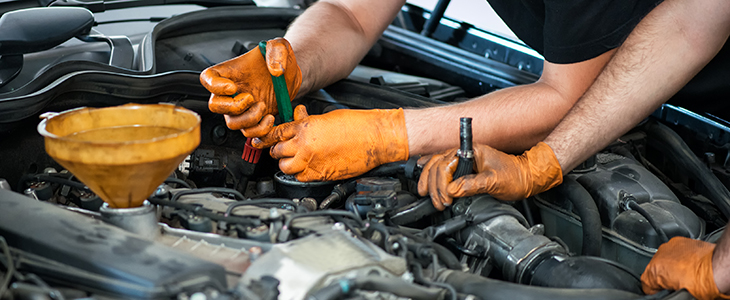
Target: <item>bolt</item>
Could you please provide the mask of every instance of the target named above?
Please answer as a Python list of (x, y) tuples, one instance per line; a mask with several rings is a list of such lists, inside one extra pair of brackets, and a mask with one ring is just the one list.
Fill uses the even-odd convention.
[(255, 260), (261, 255), (263, 251), (262, 248), (258, 247), (259, 246), (256, 246), (249, 248), (249, 256), (251, 261)]
[(272, 219), (276, 219), (280, 217), (280, 215), (277, 209), (272, 207), (269, 211), (269, 218)]
[(222, 138), (226, 136), (227, 131), (222, 125), (218, 125), (213, 128), (213, 133), (214, 137), (218, 138)]
[(184, 61), (188, 61), (192, 60), (192, 59), (194, 55), (194, 54), (189, 52), (184, 56), (183, 60), (184, 58)]
[(200, 292), (196, 292), (190, 296), (190, 300), (207, 300), (207, 297), (204, 293)]
[(333, 224), (332, 228), (333, 230), (337, 230), (342, 231), (346, 229), (344, 224), (340, 222), (337, 222)]

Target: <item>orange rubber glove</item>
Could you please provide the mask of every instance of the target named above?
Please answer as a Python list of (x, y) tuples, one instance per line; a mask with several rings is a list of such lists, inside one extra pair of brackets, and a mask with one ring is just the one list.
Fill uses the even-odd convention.
[(712, 266), (712, 258), (715, 244), (683, 237), (674, 237), (667, 243), (660, 246), (647, 267), (641, 277), (643, 291), (647, 294), (653, 294), (665, 289), (672, 290), (679, 290), (684, 288), (699, 300), (722, 299), (730, 299), (730, 296), (721, 294), (715, 282)]
[(418, 186), (419, 194), (423, 196), (430, 194), (435, 208), (441, 210), (450, 205), (455, 197), (463, 197), (486, 193), (498, 199), (509, 201), (520, 200), (547, 190), (562, 183), (562, 169), (552, 150), (547, 144), (540, 142), (531, 149), (518, 156), (507, 154), (485, 145), (474, 145), (474, 166), (476, 173), (453, 180), (453, 176), (458, 164), (457, 149), (449, 150), (433, 156), (425, 166), (421, 174)]
[(274, 120), (274, 115), (278, 113), (271, 75), (278, 76), (284, 75), (289, 92), (290, 99), (294, 99), (298, 92), (302, 82), (302, 75), (290, 44), (285, 38), (277, 38), (266, 42), (266, 61), (258, 46), (242, 55), (208, 68), (201, 73), (200, 78), (202, 85), (212, 93), (209, 103), (209, 108), (213, 113), (225, 114), (227, 126), (234, 130), (242, 129), (243, 134), (247, 137), (257, 137), (265, 135), (273, 128)]
[(299, 181), (319, 181), (338, 180), (360, 175), (381, 164), (408, 159), (408, 142), (403, 109), (379, 110), (337, 110), (321, 115), (308, 116), (304, 105), (298, 105), (293, 112), (294, 121), (277, 126), (266, 136), (253, 140), (253, 146), (259, 148), (267, 147), (275, 144), (270, 151), (271, 156), (280, 160), (279, 167), (286, 174), (295, 175)]

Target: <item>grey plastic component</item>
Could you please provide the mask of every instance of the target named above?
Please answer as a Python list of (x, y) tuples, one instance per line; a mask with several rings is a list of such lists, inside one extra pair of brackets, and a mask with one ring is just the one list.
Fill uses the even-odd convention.
[(10, 246), (28, 255), (33, 272), (45, 278), (74, 287), (98, 291), (127, 298), (174, 298), (178, 294), (184, 292), (194, 292), (209, 288), (221, 291), (226, 289), (225, 271), (222, 266), (208, 262), (158, 243), (149, 241), (116, 227), (55, 206), (51, 204), (32, 200), (20, 194), (0, 189), (0, 233), (7, 241)]
[(32, 53), (49, 49), (62, 43), (79, 34), (87, 33), (91, 28), (94, 22), (94, 18), (91, 12), (85, 8), (63, 7), (46, 7), (42, 8), (32, 8), (13, 11), (3, 14), (0, 18), (0, 55), (6, 55)]
[[(667, 186), (653, 174), (631, 159), (614, 155), (608, 157), (599, 157), (597, 166), (595, 170), (577, 174), (572, 173), (566, 176), (575, 179), (588, 191), (598, 207), (602, 225), (602, 237), (601, 257), (627, 265), (636, 274), (641, 274), (661, 242), (656, 232), (645, 219), (635, 211), (625, 210), (622, 204), (622, 194), (630, 194), (653, 218), (669, 237), (680, 236), (698, 239), (704, 235), (705, 226), (704, 221), (687, 208), (683, 206)], [(545, 226), (547, 236), (559, 236), (573, 252), (579, 252), (582, 244), (582, 224), (566, 196), (559, 193), (557, 188), (535, 197), (535, 203), (540, 211), (542, 221)]]
[(241, 284), (248, 285), (253, 281), (265, 276), (272, 276), (280, 281), (279, 289), (280, 293), (279, 299), (305, 299), (306, 295), (311, 292), (328, 285), (338, 278), (346, 277), (350, 278), (370, 275), (393, 276), (399, 276), (407, 272), (405, 259), (388, 254), (370, 242), (362, 240), (345, 231), (334, 230), (320, 236), (312, 235), (286, 243), (274, 245), (270, 251), (253, 262), (241, 280)]

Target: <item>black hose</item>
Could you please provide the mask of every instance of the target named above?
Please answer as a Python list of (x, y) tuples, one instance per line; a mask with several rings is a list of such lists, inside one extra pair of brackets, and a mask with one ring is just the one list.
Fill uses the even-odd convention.
[(387, 229), (395, 234), (400, 234), (406, 237), (410, 241), (417, 243), (422, 243), (427, 245), (433, 248), (438, 257), (444, 264), (447, 268), (457, 270), (461, 270), (461, 265), (458, 259), (455, 254), (450, 251), (445, 247), (435, 242), (430, 241), (411, 232), (406, 231), (406, 227), (397, 228), (395, 227), (387, 227)]
[(647, 140), (649, 145), (655, 146), (658, 150), (667, 155), (670, 161), (682, 172), (686, 174), (695, 181), (697, 190), (711, 200), (719, 209), (722, 212), (726, 219), (730, 219), (730, 192), (712, 172), (691, 150), (678, 134), (666, 126), (655, 122), (648, 122), (643, 126), (643, 130), (647, 133)]
[(505, 215), (514, 217), (518, 222), (526, 228), (530, 227), (523, 215), (514, 209), (498, 206), (476, 212), (472, 215), (468, 215), (458, 216), (448, 220), (438, 225), (426, 227), (422, 232), (428, 240), (434, 240), (440, 236), (452, 234), (466, 227), (470, 224), (479, 224), (487, 221), (495, 217)]
[(663, 244), (669, 241), (668, 237), (664, 231), (656, 222), (647, 211), (642, 208), (638, 203), (632, 200), (627, 201), (628, 208), (635, 211), (645, 218), (654, 229)]
[(399, 161), (395, 162), (387, 163), (374, 168), (361, 176), (364, 177), (381, 177), (388, 176), (392, 177), (399, 174), (404, 174), (406, 166), (407, 161)]
[(543, 259), (540, 263), (525, 272), (529, 272), (529, 276), (525, 277), (520, 283), (536, 286), (559, 288), (584, 289), (606, 289), (619, 290), (637, 294), (641, 294), (641, 287), (640, 280), (633, 272), (622, 266), (607, 262), (604, 260), (589, 256), (578, 256), (574, 257), (558, 256), (552, 256), (547, 259)]
[(175, 178), (168, 178), (166, 179), (165, 179), (164, 183), (176, 184), (183, 187), (187, 188), (191, 188), (191, 187), (188, 183), (181, 179)]
[(206, 188), (202, 188), (187, 190), (180, 191), (175, 193), (169, 201), (176, 202), (181, 196), (195, 194), (214, 193), (231, 194), (239, 200), (245, 200), (244, 196), (238, 191), (233, 189), (217, 187), (208, 187)]
[(249, 206), (272, 205), (270, 204), (277, 205), (289, 205), (294, 208), (298, 207), (296, 203), (291, 200), (281, 198), (283, 199), (261, 199), (241, 201), (233, 203), (228, 207), (223, 216), (228, 216), (232, 213), (235, 208), (243, 206)]
[(403, 298), (408, 298), (418, 300), (422, 300), (443, 299), (443, 290), (428, 288), (413, 284), (398, 278), (390, 278), (375, 276), (366, 276), (353, 279), (342, 279), (313, 293), (306, 299), (315, 300), (328, 300), (341, 299), (350, 294), (355, 290), (378, 291), (387, 292)]
[(203, 207), (198, 205), (179, 202), (175, 202), (157, 198), (151, 197), (147, 200), (152, 204), (163, 206), (167, 206), (191, 212), (200, 216), (206, 217), (212, 220), (225, 222), (233, 224), (241, 224), (255, 227), (260, 225), (260, 220), (257, 218), (252, 219), (232, 216), (224, 216), (206, 209)]
[(566, 197), (571, 203), (580, 218), (583, 233), (582, 238), (582, 247), (581, 251), (582, 255), (597, 256), (601, 256), (602, 240), (602, 227), (600, 215), (597, 206), (589, 192), (579, 183), (574, 179), (570, 177), (564, 177), (563, 183), (556, 188), (556, 192), (562, 196)]
[(550, 299), (573, 300), (581, 300), (585, 299), (600, 300), (637, 299), (642, 297), (636, 294), (618, 290), (610, 289), (578, 289), (538, 287), (507, 282), (488, 278), (459, 271), (445, 271), (443, 275), (439, 277), (440, 281), (451, 284), (459, 293), (475, 295), (483, 300), (501, 299), (524, 300)]

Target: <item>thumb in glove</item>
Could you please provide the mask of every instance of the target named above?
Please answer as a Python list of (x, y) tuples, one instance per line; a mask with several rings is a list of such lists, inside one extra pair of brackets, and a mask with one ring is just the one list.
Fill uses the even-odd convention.
[(423, 196), (430, 193), (434, 207), (440, 210), (451, 204), (454, 197), (462, 197), (485, 193), (501, 200), (511, 201), (520, 200), (547, 190), (562, 183), (562, 169), (552, 150), (547, 144), (540, 142), (536, 146), (520, 155), (510, 155), (485, 145), (474, 145), (474, 152), (475, 162), (474, 166), (476, 173), (453, 180), (453, 174), (458, 164), (456, 149), (446, 151), (433, 156), (423, 169), (418, 186), (419, 194)]

